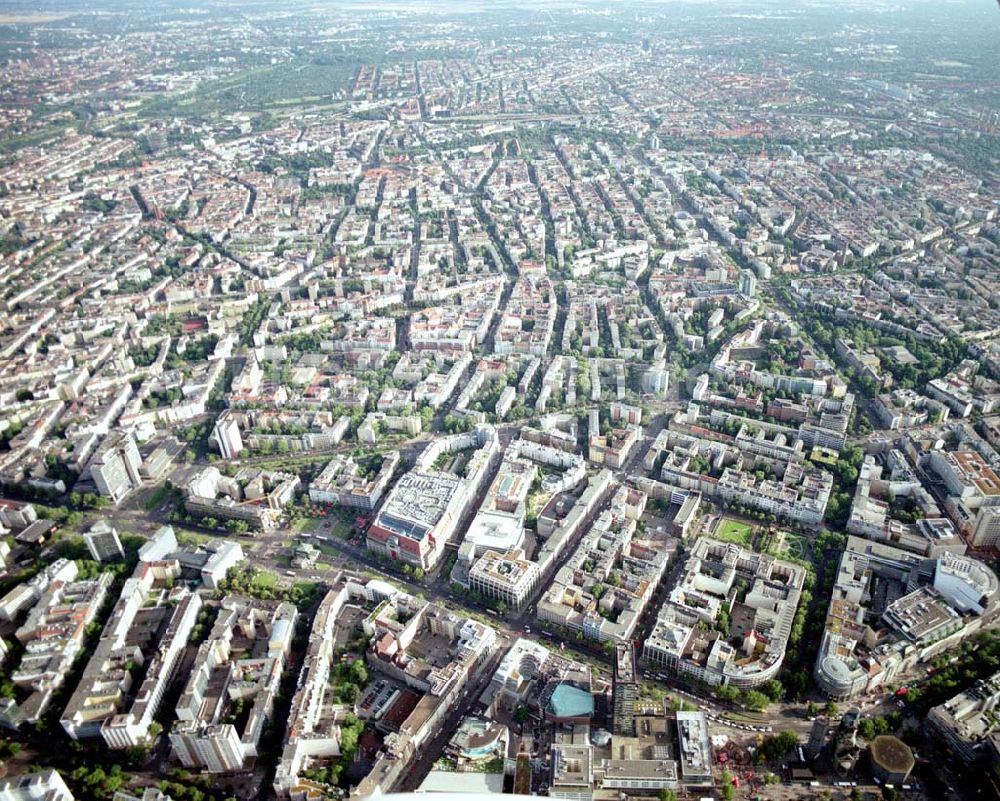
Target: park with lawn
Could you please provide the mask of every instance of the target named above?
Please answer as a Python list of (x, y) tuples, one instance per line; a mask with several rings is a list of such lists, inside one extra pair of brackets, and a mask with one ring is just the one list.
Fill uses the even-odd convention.
[(745, 547), (749, 547), (753, 538), (753, 525), (727, 517), (725, 517), (720, 520), (713, 534), (713, 538)]

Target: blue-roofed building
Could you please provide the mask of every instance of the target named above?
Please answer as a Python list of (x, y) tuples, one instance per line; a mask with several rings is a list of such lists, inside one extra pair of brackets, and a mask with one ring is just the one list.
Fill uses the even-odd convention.
[(593, 717), (595, 706), (593, 696), (590, 691), (565, 681), (561, 681), (555, 686), (550, 695), (545, 709), (546, 717), (556, 721), (587, 721)]

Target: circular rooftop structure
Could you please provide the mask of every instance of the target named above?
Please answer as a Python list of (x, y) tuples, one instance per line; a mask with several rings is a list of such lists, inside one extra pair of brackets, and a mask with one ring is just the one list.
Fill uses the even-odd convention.
[(525, 680), (532, 680), (540, 673), (541, 663), (537, 654), (531, 651), (527, 651), (522, 654), (518, 667), (518, 671)]
[(856, 663), (852, 665), (839, 656), (828, 655), (822, 658), (814, 675), (821, 688), (829, 695), (841, 698), (850, 696), (854, 690), (854, 686), (859, 674)]

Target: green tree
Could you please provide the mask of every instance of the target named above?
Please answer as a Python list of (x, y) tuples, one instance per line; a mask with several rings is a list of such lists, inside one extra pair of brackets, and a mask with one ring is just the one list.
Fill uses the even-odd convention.
[(760, 711), (766, 710), (770, 702), (768, 696), (761, 692), (756, 690), (748, 690), (742, 694), (741, 700), (744, 705), (753, 710)]
[(772, 736), (765, 737), (758, 747), (757, 754), (758, 761), (776, 761), (781, 759), (798, 745), (798, 738), (794, 731), (786, 731)]
[(723, 608), (719, 612), (716, 622), (716, 629), (725, 636), (728, 636), (730, 628), (730, 616), (728, 611)]
[(354, 683), (362, 687), (366, 685), (368, 681), (368, 672), (363, 660), (357, 659), (352, 663), (350, 671), (350, 677), (353, 682)]
[(732, 801), (735, 797), (735, 788), (733, 784), (733, 778), (728, 769), (724, 768), (721, 775), (720, 784), (721, 784), (720, 793), (723, 801)]
[(721, 685), (715, 689), (715, 694), (720, 700), (732, 703), (736, 702), (740, 695), (739, 690), (731, 685)]
[(763, 692), (772, 702), (777, 703), (781, 701), (785, 694), (785, 689), (782, 683), (776, 679), (772, 679), (763, 685), (762, 690)]

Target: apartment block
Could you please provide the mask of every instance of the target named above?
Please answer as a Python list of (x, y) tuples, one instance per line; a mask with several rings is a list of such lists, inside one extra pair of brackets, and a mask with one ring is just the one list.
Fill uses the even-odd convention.
[(220, 452), (224, 459), (229, 460), (237, 458), (244, 448), (238, 421), (230, 409), (226, 409), (219, 415), (214, 428), (214, 435)]
[(624, 642), (630, 639), (644, 610), (653, 596), (667, 568), (669, 554), (656, 543), (636, 535), (637, 522), (643, 513), (647, 498), (645, 492), (620, 485), (615, 492), (607, 509), (603, 510), (580, 541), (574, 553), (560, 566), (537, 606), (537, 619), (580, 631), (586, 637), (600, 641)]
[(185, 508), (194, 515), (224, 520), (242, 520), (259, 530), (270, 530), (277, 526), (284, 508), (293, 498), (301, 482), (297, 474), (249, 468), (245, 468), (232, 477), (225, 476), (215, 466), (209, 466), (194, 476), (185, 487)]
[(21, 692), (20, 701), (10, 698), (0, 700), (0, 722), (13, 729), (37, 722), (49, 707), (53, 697), (61, 688), (84, 644), (87, 626), (94, 621), (103, 604), (113, 578), (110, 573), (103, 573), (93, 580), (77, 581), (75, 563), (69, 562), (74, 567), (60, 578), (49, 583), (23, 622), (15, 631), (15, 636), (24, 649), (20, 662), (9, 676)]
[(335, 504), (367, 512), (374, 511), (389, 485), (400, 460), (399, 451), (392, 451), (383, 457), (376, 471), (367, 470), (350, 456), (337, 455), (328, 463), (317, 477), (310, 482), (309, 497), (313, 502)]
[(249, 760), (256, 758), (264, 727), (272, 715), (274, 700), (278, 691), (285, 659), (290, 648), (298, 613), (294, 606), (286, 603), (270, 604), (229, 596), (222, 601), (220, 612), (206, 641), (200, 646), (191, 672), (176, 708), (176, 721), (168, 734), (173, 752), (186, 768), (218, 773), (242, 770)]
[(84, 669), (79, 683), (62, 714), (60, 723), (72, 739), (102, 738), (109, 748), (121, 749), (141, 744), (148, 740), (150, 727), (186, 645), (202, 604), (200, 597), (182, 586), (173, 585), (181, 570), (178, 561), (141, 562), (123, 587), (121, 595), (105, 625), (95, 650)]
[(756, 687), (775, 677), (781, 667), (805, 578), (805, 570), (800, 566), (732, 544), (703, 537), (695, 542), (679, 579), (661, 608), (650, 636), (643, 645), (643, 654), (649, 662), (714, 685), (725, 684), (743, 688)]

